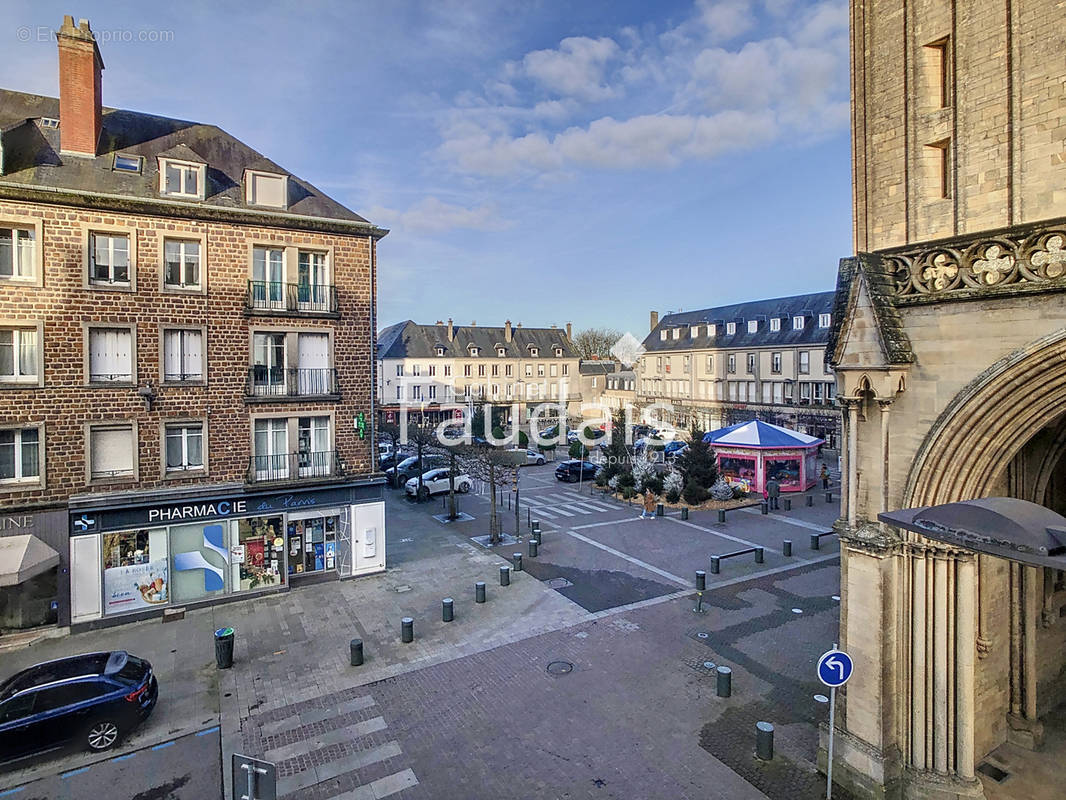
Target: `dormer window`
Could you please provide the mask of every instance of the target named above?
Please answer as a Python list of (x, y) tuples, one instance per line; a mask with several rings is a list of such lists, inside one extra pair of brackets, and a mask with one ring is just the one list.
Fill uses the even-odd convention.
[(708, 336), (712, 336), (712, 337), (716, 335), (716, 325), (711, 323), (708, 327)]
[(779, 332), (781, 328), (781, 319), (776, 317), (770, 319), (770, 332)]
[(748, 320), (747, 323), (747, 333), (758, 333), (758, 320)]
[(249, 205), (262, 206), (277, 208), (287, 208), (288, 189), (287, 182), (289, 178), (285, 175), (251, 170), (247, 170), (245, 175), (246, 193), (246, 200)]
[(667, 330), (664, 329), (660, 331), (660, 340), (662, 341), (666, 341), (667, 337)]
[(680, 338), (681, 329), (680, 328), (677, 328), (673, 329), (673, 339), (677, 340), (678, 339)]
[(443, 357), (445, 353), (445, 348), (443, 347), (437, 347), (436, 350), (436, 355), (439, 357)]
[(203, 199), (206, 165), (160, 158), (160, 191), (163, 195), (187, 198)]
[(698, 337), (699, 333), (700, 327), (699, 325), (695, 325), (690, 328), (690, 337), (694, 339)]
[(819, 316), (819, 328), (826, 328), (830, 327), (831, 323), (831, 315), (828, 313), (820, 313)]
[(471, 357), (475, 357), (479, 356), (480, 349), (476, 346), (469, 346), (469, 354)]
[(539, 348), (532, 346), (529, 348), (530, 356), (534, 358), (539, 357)]
[(563, 353), (562, 348), (557, 347), (554, 349), (554, 353), (556, 357), (561, 357)]
[(805, 317), (801, 315), (797, 315), (793, 317), (793, 330), (803, 330), (805, 325)]
[(499, 358), (500, 357), (505, 357), (506, 355), (506, 351), (504, 347), (498, 347), (496, 351)]
[(732, 335), (736, 333), (736, 322), (730, 322), (726, 324), (726, 331), (728, 335)]

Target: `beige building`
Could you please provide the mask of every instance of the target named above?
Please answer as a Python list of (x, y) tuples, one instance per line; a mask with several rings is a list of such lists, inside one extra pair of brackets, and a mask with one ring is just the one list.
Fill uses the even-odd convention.
[(503, 326), (456, 326), (451, 319), (427, 326), (407, 320), (382, 330), (378, 340), (377, 376), (378, 410), (385, 421), (393, 421), (402, 407), (422, 410), (433, 419), (463, 415), (479, 405), (507, 406), (518, 404), (522, 423), (531, 409), (544, 402), (565, 402), (568, 414), (577, 414), (581, 403), (579, 357), (571, 342), (571, 327), (528, 328), (506, 322)]
[(953, 545), (878, 521), (881, 513), (995, 496), (1018, 498), (1066, 513), (1066, 122), (1064, 95), (1066, 4), (1049, 0), (972, 0), (964, 4), (851, 1), (855, 257), (841, 261), (835, 322), (827, 351), (845, 413), (844, 488), (839, 529), (842, 544), (841, 643), (857, 665), (837, 717), (835, 776), (863, 798), (1059, 798), (1066, 780), (1062, 702), (1066, 695), (1066, 572), (1040, 565), (1058, 552), (1011, 546), (1003, 557), (989, 554), (987, 547), (1011, 542), (1016, 523), (1003, 518), (982, 544)]
[(646, 351), (636, 366), (635, 384), (636, 402), (642, 407), (654, 402), (670, 404), (664, 418), (676, 427), (712, 430), (757, 418), (822, 438), (833, 449), (839, 436), (840, 416), (834, 405), (834, 375), (825, 362), (824, 353), (832, 321), (834, 292), (822, 292), (664, 315), (660, 320), (657, 312), (651, 313), (651, 332), (642, 344)]

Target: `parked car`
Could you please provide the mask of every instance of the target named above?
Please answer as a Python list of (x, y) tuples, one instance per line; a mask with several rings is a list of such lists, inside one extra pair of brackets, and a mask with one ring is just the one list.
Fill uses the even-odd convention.
[(689, 448), (689, 444), (685, 442), (675, 440), (666, 444), (663, 451), (664, 459), (670, 460), (674, 460), (684, 454)]
[[(418, 475), (418, 456), (411, 456), (402, 460), (399, 464), (386, 470), (385, 474), (392, 486), (403, 487), (411, 477)], [(424, 454), (422, 460), (423, 470), (433, 467), (445, 466), (448, 462), (448, 458), (438, 454)]]
[(390, 468), (396, 466), (397, 463), (409, 457), (408, 453), (402, 450), (396, 452), (392, 452), (379, 458), (379, 470), (386, 471)]
[(589, 480), (595, 477), (595, 475), (599, 468), (598, 465), (588, 461), (580, 461), (575, 459), (565, 461), (559, 464), (555, 471), (555, 476), (558, 480), (568, 482), (576, 482), (580, 480)]
[[(422, 475), (421, 499), (437, 494), (449, 492), (449, 467), (429, 470)], [(472, 483), (471, 478), (465, 474), (455, 475), (455, 491), (459, 493), (469, 493)], [(407, 480), (405, 486), (406, 493), (413, 497), (420, 493), (417, 476)]]
[(152, 713), (158, 697), (158, 683), (149, 662), (122, 651), (92, 653), (41, 663), (17, 673), (0, 685), (0, 761), (21, 758), (76, 744), (95, 752), (106, 751)]
[(526, 459), (526, 465), (541, 465), (545, 463), (545, 458), (543, 454), (536, 450), (525, 448), (513, 447), (508, 449), (509, 452), (521, 453), (524, 452)]

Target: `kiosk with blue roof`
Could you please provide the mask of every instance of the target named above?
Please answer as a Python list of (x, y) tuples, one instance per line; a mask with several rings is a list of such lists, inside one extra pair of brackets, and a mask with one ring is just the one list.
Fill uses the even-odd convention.
[(783, 492), (802, 492), (815, 485), (818, 475), (816, 464), (818, 448), (824, 443), (822, 439), (758, 420), (753, 420), (706, 433), (703, 438), (715, 451), (719, 473), (728, 483), (740, 485), (747, 491), (762, 494), (769, 478), (776, 478)]

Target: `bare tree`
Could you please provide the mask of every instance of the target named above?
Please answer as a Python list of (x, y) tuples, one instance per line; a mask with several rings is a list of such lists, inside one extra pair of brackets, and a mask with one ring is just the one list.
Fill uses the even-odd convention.
[[(463, 459), (468, 472), (472, 477), (480, 480), (487, 484), (490, 490), (490, 510), (489, 535), (491, 544), (497, 544), (501, 541), (502, 525), (498, 512), (497, 491), (500, 487), (509, 486), (518, 469), (515, 451), (509, 451), (498, 447), (473, 445), (464, 448)], [(524, 459), (525, 455), (524, 450), (517, 453)]]
[(612, 359), (611, 348), (618, 340), (622, 334), (615, 329), (604, 327), (592, 327), (577, 332), (572, 338), (572, 343), (582, 359), (590, 359), (596, 357), (602, 359)]
[[(383, 440), (390, 443), (394, 455), (393, 460), (393, 464), (398, 463), (398, 457), (401, 440), (400, 428), (398, 424), (394, 422), (382, 422), (377, 427), (377, 433)], [(378, 462), (377, 443), (373, 443), (372, 448), (374, 452), (375, 466), (378, 466)]]
[(412, 455), (418, 458), (418, 482), (416, 498), (423, 500), (423, 475), (425, 471), (423, 460), (425, 455), (441, 453), (443, 449), (436, 435), (436, 425), (426, 420), (424, 414), (411, 413), (407, 419), (406, 442), (414, 451)]

